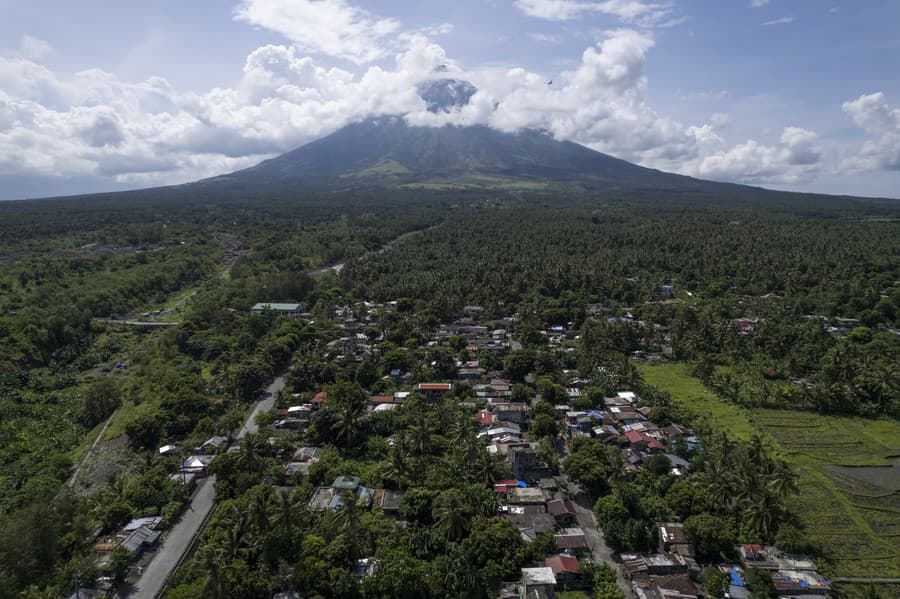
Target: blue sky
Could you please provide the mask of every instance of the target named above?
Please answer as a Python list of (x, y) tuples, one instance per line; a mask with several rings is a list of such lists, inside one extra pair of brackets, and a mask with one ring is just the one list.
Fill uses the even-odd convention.
[[(0, 199), (128, 188), (187, 181), (243, 167), (325, 135), (351, 121), (378, 114), (404, 114), (411, 123), (429, 125), (482, 123), (505, 130), (534, 126), (640, 164), (701, 177), (793, 190), (900, 197), (900, 3), (891, 1), (753, 0), (469, 0), (410, 3), (338, 0), (216, 0), (125, 2), (0, 1), (5, 18), (0, 25)], [(419, 81), (447, 76), (469, 79), (480, 89), (468, 107), (448, 115), (428, 114), (414, 90)]]

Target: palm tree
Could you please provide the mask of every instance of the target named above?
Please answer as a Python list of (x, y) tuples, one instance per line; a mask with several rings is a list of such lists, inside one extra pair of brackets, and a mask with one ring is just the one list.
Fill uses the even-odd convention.
[(250, 524), (261, 534), (265, 534), (270, 529), (269, 513), (272, 502), (272, 498), (270, 492), (270, 487), (265, 487), (266, 491), (260, 490), (255, 490), (250, 499), (248, 508)]
[(432, 447), (432, 435), (425, 417), (420, 415), (416, 420), (409, 430), (410, 447), (416, 454), (423, 455), (428, 454)]
[(206, 545), (200, 552), (198, 556), (198, 560), (202, 565), (207, 574), (203, 587), (203, 591), (202, 595), (211, 599), (217, 599), (222, 596), (222, 571), (225, 561), (225, 557), (222, 552), (217, 550), (211, 545)]
[(443, 531), (447, 538), (447, 542), (460, 540), (468, 529), (469, 525), (469, 521), (462, 507), (455, 502), (439, 506), (434, 509), (435, 525), (437, 529)]
[(273, 524), (277, 527), (286, 529), (290, 531), (300, 527), (303, 523), (307, 514), (307, 505), (301, 494), (296, 492), (277, 494), (274, 503), (274, 513)]
[(776, 497), (767, 491), (764, 491), (756, 495), (749, 503), (745, 511), (748, 521), (760, 534), (765, 542), (771, 540), (777, 522), (778, 522), (781, 511), (781, 506)]
[(447, 543), (460, 540), (468, 530), (470, 523), (469, 519), (474, 506), (467, 505), (467, 498), (460, 489), (451, 489), (441, 494), (435, 501), (432, 513), (436, 529), (445, 535)]
[(269, 449), (268, 441), (261, 434), (248, 434), (240, 441), (240, 449), (237, 460), (239, 466), (249, 472), (257, 472), (261, 471), (266, 453), (268, 453)]
[(784, 462), (777, 462), (771, 477), (767, 484), (767, 488), (773, 492), (778, 497), (784, 499), (791, 495), (799, 495), (798, 478), (796, 474), (788, 464)]
[(348, 383), (339, 383), (331, 388), (329, 397), (337, 415), (337, 419), (333, 426), (333, 430), (337, 436), (344, 438), (345, 446), (349, 448), (353, 438), (359, 429), (361, 421), (366, 409), (367, 397), (365, 393), (359, 385)]
[(331, 515), (330, 521), (335, 531), (352, 535), (358, 530), (360, 518), (360, 507), (354, 494), (348, 491), (344, 491), (341, 496), (342, 498), (342, 503)]
[(714, 462), (707, 462), (704, 469), (700, 474), (700, 479), (705, 486), (708, 497), (713, 506), (716, 513), (721, 513), (721, 511), (727, 504), (731, 496), (730, 484), (728, 479), (729, 475), (723, 464)]
[(398, 437), (396, 441), (389, 451), (388, 455), (387, 476), (397, 482), (398, 487), (402, 490), (405, 478), (408, 472), (410, 455), (406, 443), (405, 437)]
[(471, 464), (478, 482), (486, 484), (493, 483), (496, 479), (497, 474), (500, 468), (501, 459), (482, 448), (478, 448), (481, 449), (475, 455), (475, 461)]

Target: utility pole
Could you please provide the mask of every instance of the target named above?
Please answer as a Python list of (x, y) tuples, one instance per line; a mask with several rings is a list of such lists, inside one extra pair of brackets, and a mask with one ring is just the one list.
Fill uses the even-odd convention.
[(80, 570), (76, 570), (75, 577), (76, 595), (76, 599), (80, 599)]

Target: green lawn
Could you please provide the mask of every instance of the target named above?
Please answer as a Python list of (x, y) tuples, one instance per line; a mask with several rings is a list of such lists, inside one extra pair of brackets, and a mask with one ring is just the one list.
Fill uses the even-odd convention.
[(819, 415), (814, 413), (786, 410), (757, 409), (747, 410), (722, 399), (706, 389), (699, 380), (689, 375), (684, 365), (670, 364), (654, 366), (641, 366), (640, 371), (646, 382), (670, 393), (676, 402), (701, 417), (706, 417), (713, 426), (742, 440), (757, 432), (797, 470), (801, 492), (792, 505), (813, 540), (834, 563), (833, 576), (862, 577), (900, 577), (900, 492), (878, 485), (894, 476), (889, 468), (900, 454), (900, 425), (895, 421)]

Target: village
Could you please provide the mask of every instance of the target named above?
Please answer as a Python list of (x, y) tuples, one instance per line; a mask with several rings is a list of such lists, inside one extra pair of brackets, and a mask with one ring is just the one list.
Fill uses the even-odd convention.
[[(556, 592), (584, 590), (590, 592), (595, 583), (592, 565), (610, 565), (624, 595), (645, 599), (689, 599), (714, 596), (748, 599), (747, 571), (765, 572), (778, 597), (829, 596), (831, 588), (810, 559), (758, 544), (737, 544), (732, 554), (737, 559), (699, 563), (682, 521), (657, 521), (652, 532), (659, 541), (655, 552), (615, 552), (607, 546), (592, 509), (595, 498), (559, 467), (579, 440), (593, 440), (618, 454), (622, 477), (650, 468), (662, 476), (689, 477), (692, 471), (691, 457), (704, 443), (688, 426), (677, 422), (654, 422), (654, 410), (635, 391), (625, 388), (605, 397), (574, 369), (563, 369), (561, 382), (543, 388), (549, 397), (523, 395), (522, 388), (503, 368), (503, 359), (521, 347), (512, 337), (518, 318), (482, 319), (480, 306), (467, 306), (463, 317), (436, 327), (424, 347), (452, 346), (470, 358), (453, 362), (442, 380), (420, 380), (404, 367), (390, 368), (369, 397), (363, 419), (378, 419), (413, 400), (431, 404), (458, 397), (477, 427), (477, 436), (508, 476), (489, 482), (496, 499), (496, 516), (512, 523), (527, 543), (544, 534), (553, 534), (555, 552), (521, 570), (521, 578), (502, 583), (500, 598), (554, 597)], [(262, 482), (273, 485), (277, 493), (290, 494), (295, 478), (307, 476), (326, 448), (308, 443), (307, 433), (317, 414), (329, 401), (329, 391), (293, 392), (285, 389), (256, 421), (269, 433), (270, 454), (280, 460), (284, 476)], [(402, 529), (405, 489), (370, 486), (355, 473), (347, 472), (315, 488), (308, 500), (309, 510), (334, 511), (351, 501), (362, 509), (381, 512)], [(371, 335), (375, 315), (397, 311), (397, 301), (381, 305), (367, 303), (337, 308), (332, 315), (340, 336), (324, 346), (323, 360), (360, 362), (382, 353), (384, 337)], [(158, 517), (133, 520), (117, 534), (101, 540), (94, 546), (100, 563), (107, 565), (117, 549), (125, 549), (134, 563), (147, 563), (141, 552), (156, 549), (161, 534)], [(189, 452), (171, 478), (193, 490), (220, 454), (240, 452), (240, 443), (226, 436), (213, 436)], [(641, 359), (656, 359), (665, 351), (666, 327), (645, 324), (628, 314), (607, 317), (610, 323), (630, 324), (650, 341)], [(581, 332), (563, 325), (540, 331), (555, 353), (572, 353)], [(259, 304), (251, 310), (255, 316), (273, 312), (285, 317), (311, 319), (302, 304)], [(710, 568), (720, 572), (727, 585), (714, 595), (707, 589)], [(358, 560), (357, 575), (370, 577), (379, 565), (375, 557)], [(753, 334), (757, 321), (740, 318), (735, 324), (741, 334)], [(529, 387), (541, 382), (534, 372), (527, 372), (522, 381)], [(553, 429), (537, 438), (536, 420)], [(173, 444), (158, 449), (161, 454), (180, 451)], [(299, 596), (285, 592), (281, 599)]]

